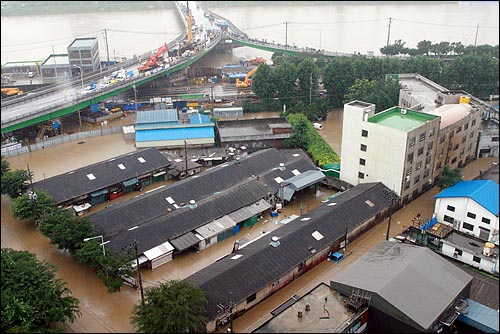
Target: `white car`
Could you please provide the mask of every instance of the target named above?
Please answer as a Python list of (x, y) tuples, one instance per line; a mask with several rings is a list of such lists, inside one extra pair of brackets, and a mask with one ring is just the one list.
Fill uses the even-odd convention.
[(110, 85), (109, 81), (107, 82), (102, 82), (100, 85), (100, 90), (103, 90), (109, 87)]
[(83, 94), (84, 96), (93, 92), (95, 92), (95, 87), (94, 90), (91, 86), (87, 86), (86, 89), (81, 92), (82, 96)]
[(28, 71), (28, 78), (34, 78), (36, 76), (36, 72), (34, 72), (30, 71), (29, 73)]

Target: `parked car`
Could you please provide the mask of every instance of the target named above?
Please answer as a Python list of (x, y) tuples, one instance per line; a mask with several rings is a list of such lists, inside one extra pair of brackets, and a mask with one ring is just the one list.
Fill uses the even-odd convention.
[(31, 71), (29, 72), (28, 73), (28, 78), (34, 78), (36, 76), (36, 72)]
[(120, 275), (123, 281), (123, 285), (124, 284), (128, 285), (136, 289), (140, 286), (139, 285), (137, 281), (134, 277), (131, 276), (126, 274), (121, 274), (123, 275)]

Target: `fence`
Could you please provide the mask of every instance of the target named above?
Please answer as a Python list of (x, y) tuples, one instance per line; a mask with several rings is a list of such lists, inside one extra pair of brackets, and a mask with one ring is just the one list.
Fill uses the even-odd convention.
[(117, 133), (122, 133), (122, 129), (121, 125), (116, 127), (102, 128), (88, 131), (75, 133), (71, 134), (65, 134), (41, 140), (40, 142), (26, 146), (16, 149), (7, 151), (2, 153), (2, 156), (9, 157), (34, 151), (42, 149), (48, 147), (72, 141), (90, 137), (99, 136)]

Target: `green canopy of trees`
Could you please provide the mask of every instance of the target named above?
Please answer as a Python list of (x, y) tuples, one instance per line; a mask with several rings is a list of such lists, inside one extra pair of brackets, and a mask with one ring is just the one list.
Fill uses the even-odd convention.
[(28, 188), (30, 177), (29, 173), (25, 170), (20, 170), (18, 169), (13, 171), (9, 170), (4, 171), (5, 166), (2, 166), (1, 185), (1, 193), (9, 195), (13, 199), (14, 199), (22, 195), (26, 190)]
[(18, 251), (7, 248), (1, 248), (1, 326), (2, 332), (47, 333), (56, 332), (54, 325), (68, 320), (72, 322), (79, 314), (79, 301), (71, 295), (71, 291), (67, 288), (65, 283), (55, 277), (55, 268), (52, 264), (38, 261), (35, 255), (26, 251)]
[(27, 192), (14, 199), (11, 204), (11, 211), (14, 217), (22, 219), (31, 220), (37, 219), (41, 217), (53, 209), (53, 202), (50, 196), (46, 193), (42, 191), (35, 191), (36, 195), (36, 200), (30, 199), (30, 196)]
[(131, 320), (138, 332), (147, 333), (193, 333), (206, 332), (206, 313), (207, 301), (203, 290), (186, 281), (180, 280), (172, 280), (157, 286), (145, 289), (145, 306), (141, 303), (134, 305)]
[(458, 182), (462, 180), (462, 173), (461, 175), (462, 170), (461, 168), (457, 168), (452, 170), (448, 164), (444, 166), (444, 168), (439, 180), (437, 184), (440, 189), (444, 189), (450, 187), (454, 185)]
[(384, 80), (380, 80), (356, 79), (355, 83), (349, 88), (345, 98), (344, 103), (348, 103), (355, 100), (360, 100), (375, 104), (376, 108), (376, 113), (393, 107), (398, 105), (399, 93), (399, 81), (392, 79)]

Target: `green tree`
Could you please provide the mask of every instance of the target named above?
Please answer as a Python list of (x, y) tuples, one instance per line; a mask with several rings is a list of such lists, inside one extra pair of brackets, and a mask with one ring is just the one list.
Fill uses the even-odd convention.
[(19, 197), (23, 193), (24, 193), (27, 188), (29, 184), (30, 176), (27, 170), (18, 170), (11, 171), (7, 171), (1, 175), (1, 194), (7, 194), (13, 199)]
[(312, 97), (317, 95), (317, 91), (318, 73), (318, 69), (317, 67), (310, 58), (305, 58), (297, 67), (297, 77), (300, 83), (301, 99), (304, 102), (310, 104), (312, 101)]
[(284, 141), (284, 146), (288, 148), (301, 148), (307, 151), (308, 143), (308, 135), (307, 137), (309, 126), (309, 122), (306, 117), (301, 117), (293, 126), (293, 132), (292, 136)]
[(394, 44), (390, 44), (381, 48), (380, 52), (385, 55), (392, 55), (405, 54), (407, 53), (407, 49), (405, 46), (405, 42), (404, 42), (400, 39), (394, 41)]
[(133, 306), (131, 321), (138, 332), (149, 333), (191, 333), (206, 332), (206, 311), (207, 301), (203, 290), (186, 281), (178, 280), (172, 280), (157, 286), (145, 289), (145, 303), (144, 307), (141, 303)]
[(277, 95), (276, 95), (279, 99), (281, 105), (286, 105), (288, 108), (293, 106), (297, 94), (296, 93), (294, 82), (297, 77), (297, 70), (295, 65), (289, 62), (283, 62), (274, 69), (274, 79), (276, 83), (276, 89)]
[(350, 87), (347, 94), (346, 93), (344, 103), (348, 103), (355, 100), (360, 100), (366, 102), (372, 103), (376, 105), (376, 113), (393, 107), (398, 105), (399, 91), (399, 84), (397, 80), (390, 79), (386, 80), (376, 80), (370, 81), (366, 79), (357, 79), (352, 87)]
[(36, 195), (36, 201), (30, 199), (30, 195), (27, 193), (22, 194), (22, 195), (14, 199), (11, 204), (11, 211), (14, 217), (22, 219), (31, 220), (40, 218), (53, 209), (53, 202), (50, 196), (46, 193), (42, 191), (35, 191)]
[(2, 332), (48, 333), (55, 332), (54, 325), (68, 320), (73, 322), (76, 317), (80, 315), (79, 306), (79, 301), (71, 295), (71, 291), (67, 288), (65, 283), (55, 277), (55, 268), (52, 264), (38, 261), (35, 255), (26, 251), (18, 251), (2, 247), (1, 252), (1, 326)]
[(354, 82), (356, 78), (354, 71), (353, 62), (347, 58), (342, 58), (334, 58), (326, 67), (323, 80), (325, 89), (328, 91), (328, 97), (333, 107), (335, 108), (343, 106), (344, 96), (349, 88)]
[(268, 65), (264, 63), (260, 65), (257, 71), (252, 78), (252, 89), (257, 96), (264, 101), (265, 105), (272, 105), (274, 95), (276, 91), (274, 80), (273, 69)]
[(429, 55), (430, 51), (431, 53), (432, 46), (432, 42), (427, 40), (423, 40), (417, 43), (417, 49), (421, 55)]
[(83, 239), (94, 234), (94, 227), (92, 222), (87, 218), (80, 218), (68, 211), (60, 208), (53, 208), (43, 216), (40, 222), (39, 228), (43, 235), (44, 235), (50, 239), (51, 244), (57, 245), (58, 249), (67, 249), (73, 252), (77, 249), (81, 248), (83, 243)]
[(447, 163), (444, 168), (440, 178), (437, 184), (440, 189), (444, 189), (450, 187), (454, 185), (458, 182), (462, 180), (462, 173), (461, 175), (462, 170), (461, 168), (457, 168), (453, 170), (452, 171), (450, 167)]
[(1, 158), (1, 174), (2, 180), (3, 182), (3, 177), (5, 173), (10, 171), (10, 166), (8, 162), (8, 161), (5, 160), (3, 156)]

